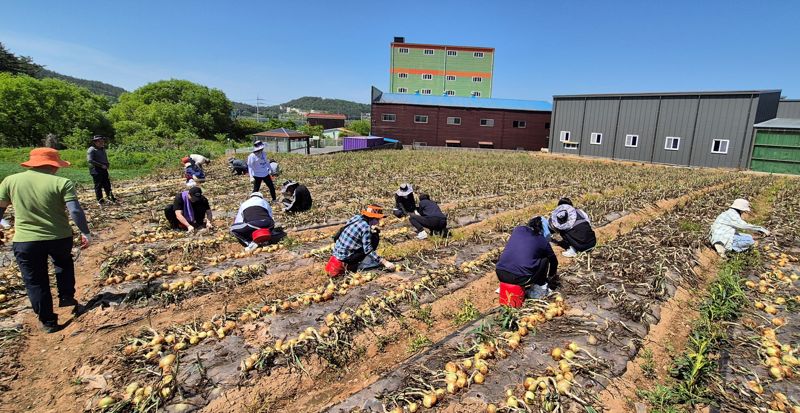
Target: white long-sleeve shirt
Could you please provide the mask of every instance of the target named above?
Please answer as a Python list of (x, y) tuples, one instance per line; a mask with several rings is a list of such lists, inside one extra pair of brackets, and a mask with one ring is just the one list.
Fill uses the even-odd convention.
[(756, 225), (752, 225), (743, 220), (738, 212), (731, 208), (719, 215), (711, 226), (709, 236), (711, 244), (719, 243), (723, 244), (725, 248), (730, 249), (735, 235), (739, 231), (755, 231), (762, 232), (766, 229)]
[(261, 151), (258, 153), (252, 153), (248, 156), (247, 161), (249, 175), (253, 177), (258, 177), (263, 178), (269, 176), (272, 172), (269, 160), (266, 155), (265, 151)]
[(244, 219), (243, 214), (244, 210), (250, 207), (257, 206), (261, 207), (267, 210), (270, 217), (274, 217), (272, 209), (268, 202), (261, 198), (257, 196), (251, 196), (248, 200), (241, 204), (236, 215), (234, 224), (244, 223)]
[(189, 157), (194, 161), (196, 165), (202, 167), (209, 163), (210, 160), (204, 156), (199, 154), (190, 154)]

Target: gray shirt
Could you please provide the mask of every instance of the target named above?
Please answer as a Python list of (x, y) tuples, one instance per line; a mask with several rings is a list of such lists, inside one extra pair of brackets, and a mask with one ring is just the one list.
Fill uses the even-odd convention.
[(87, 153), (87, 161), (89, 165), (90, 174), (95, 174), (99, 173), (98, 170), (102, 170), (104, 168), (99, 168), (100, 165), (109, 166), (109, 163), (105, 148), (98, 148), (93, 145), (88, 148)]

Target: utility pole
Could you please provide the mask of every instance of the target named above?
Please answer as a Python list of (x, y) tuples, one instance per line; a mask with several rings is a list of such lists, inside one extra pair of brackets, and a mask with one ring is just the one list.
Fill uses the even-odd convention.
[(256, 110), (257, 108), (256, 115), (256, 120), (260, 122), (259, 113), (260, 102), (265, 100), (263, 99), (261, 99), (258, 94), (256, 100)]

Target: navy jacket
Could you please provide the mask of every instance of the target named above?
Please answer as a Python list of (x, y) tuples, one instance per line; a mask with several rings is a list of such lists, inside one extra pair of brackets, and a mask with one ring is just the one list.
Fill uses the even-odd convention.
[(513, 274), (522, 278), (526, 278), (539, 273), (549, 262), (550, 266), (549, 271), (551, 275), (556, 272), (557, 264), (557, 259), (548, 241), (541, 235), (535, 235), (529, 226), (517, 226), (513, 231), (504, 250), (500, 256), (496, 265), (497, 269)]
[(421, 216), (426, 217), (434, 217), (441, 218), (445, 219), (446, 217), (440, 208), (438, 204), (428, 199), (423, 199), (425, 200), (420, 200), (417, 210)]

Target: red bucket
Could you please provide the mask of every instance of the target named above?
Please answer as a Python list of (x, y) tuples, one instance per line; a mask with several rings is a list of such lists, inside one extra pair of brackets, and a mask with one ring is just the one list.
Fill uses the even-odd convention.
[(521, 307), (524, 301), (525, 293), (524, 288), (518, 285), (504, 283), (500, 283), (499, 301), (501, 305), (509, 306), (516, 308)]
[(267, 228), (263, 228), (254, 231), (252, 235), (253, 240), (256, 244), (260, 244), (265, 243), (270, 241), (271, 237), (271, 231)]
[(345, 271), (346, 268), (344, 263), (339, 260), (334, 256), (331, 256), (325, 268), (326, 271), (330, 277), (336, 277), (342, 275)]

